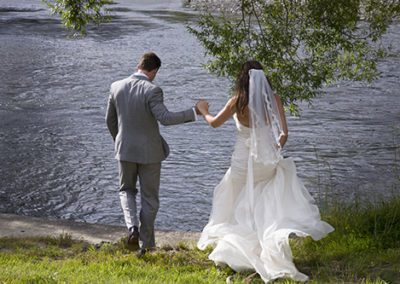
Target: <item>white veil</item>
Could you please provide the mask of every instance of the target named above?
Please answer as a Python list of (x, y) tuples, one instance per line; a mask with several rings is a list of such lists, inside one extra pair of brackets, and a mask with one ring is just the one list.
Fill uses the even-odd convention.
[(251, 69), (249, 72), (249, 105), (248, 103), (250, 117), (251, 135), (250, 153), (254, 160), (257, 162), (265, 164), (273, 164), (277, 162), (281, 159), (281, 148), (279, 142), (279, 138), (282, 131), (282, 122), (275, 96), (273, 91), (265, 75), (263, 70)]

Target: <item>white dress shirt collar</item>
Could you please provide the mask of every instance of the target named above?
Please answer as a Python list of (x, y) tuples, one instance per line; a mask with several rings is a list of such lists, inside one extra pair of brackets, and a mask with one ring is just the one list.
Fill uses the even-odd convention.
[(141, 76), (146, 78), (149, 79), (147, 75), (139, 71), (136, 72), (132, 75), (137, 76)]

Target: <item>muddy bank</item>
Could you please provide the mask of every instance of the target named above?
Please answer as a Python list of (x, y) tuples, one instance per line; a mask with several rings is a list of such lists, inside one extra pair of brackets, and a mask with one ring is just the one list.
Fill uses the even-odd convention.
[[(84, 240), (94, 244), (105, 242), (116, 242), (127, 235), (126, 227), (100, 224), (93, 224), (56, 219), (40, 218), (10, 214), (0, 214), (0, 237), (29, 237), (44, 236), (57, 237), (62, 234), (67, 234), (78, 240)], [(182, 242), (194, 246), (200, 234), (192, 232), (166, 231), (156, 231), (156, 240), (157, 246), (161, 247), (166, 245), (173, 246)]]

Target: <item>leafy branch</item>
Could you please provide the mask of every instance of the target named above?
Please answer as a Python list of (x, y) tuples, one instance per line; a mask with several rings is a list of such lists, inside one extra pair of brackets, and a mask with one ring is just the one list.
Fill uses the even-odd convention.
[(53, 13), (59, 15), (64, 26), (69, 29), (83, 35), (86, 34), (86, 28), (89, 23), (99, 24), (107, 19), (102, 8), (105, 5), (113, 4), (113, 0), (41, 0), (49, 6)]
[(378, 43), (389, 27), (400, 16), (400, 4), (398, 0), (275, 0), (238, 0), (227, 9), (216, 15), (204, 9), (196, 27), (188, 27), (189, 31), (200, 41), (205, 48), (206, 55), (210, 55), (211, 59), (205, 66), (212, 73), (234, 79), (238, 72), (243, 61), (250, 59), (258, 60), (263, 64), (272, 84), (292, 113), (298, 113), (298, 101), (310, 101), (321, 92), (322, 88), (339, 80), (353, 80), (370, 82), (378, 77), (377, 62), (385, 55), (385, 49)]

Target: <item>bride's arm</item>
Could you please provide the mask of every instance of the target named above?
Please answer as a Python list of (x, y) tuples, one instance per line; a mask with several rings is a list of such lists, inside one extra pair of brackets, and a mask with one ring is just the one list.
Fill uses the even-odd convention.
[(216, 128), (220, 126), (226, 122), (234, 113), (234, 98), (231, 98), (227, 103), (220, 111), (216, 116), (211, 115), (208, 110), (208, 105), (205, 101), (205, 103), (199, 103), (201, 104), (197, 106), (199, 110), (202, 114), (207, 123), (214, 128)]
[(282, 132), (280, 135), (279, 142), (280, 140), (280, 145), (282, 148), (285, 144), (288, 138), (288, 130), (286, 118), (284, 108), (282, 104), (281, 99), (278, 95), (275, 95), (275, 97), (277, 104), (282, 124)]

